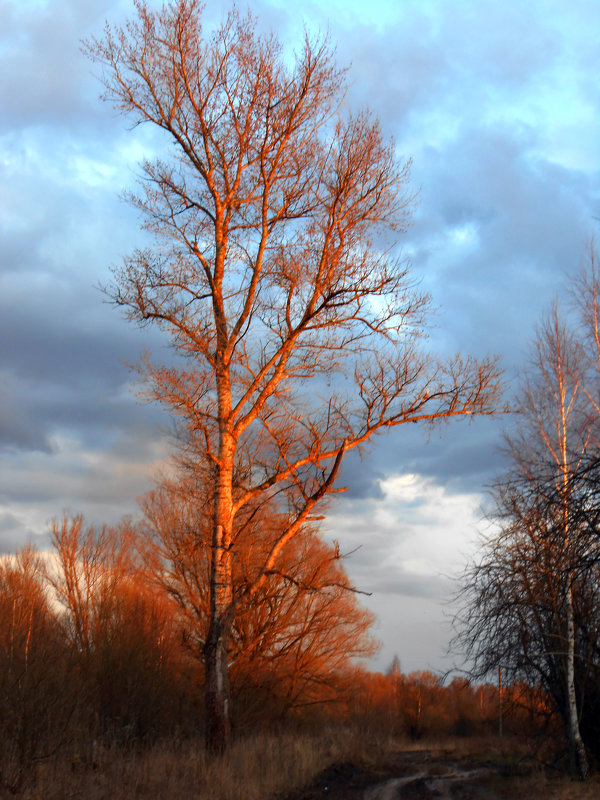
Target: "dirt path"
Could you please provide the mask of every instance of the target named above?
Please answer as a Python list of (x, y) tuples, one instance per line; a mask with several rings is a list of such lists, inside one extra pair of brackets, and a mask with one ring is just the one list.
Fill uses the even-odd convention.
[(499, 796), (481, 783), (482, 779), (489, 778), (493, 770), (485, 767), (474, 769), (468, 769), (455, 764), (447, 764), (447, 771), (440, 771), (440, 762), (432, 762), (432, 771), (421, 771), (404, 777), (390, 779), (364, 791), (364, 800), (424, 800), (459, 800), (463, 798), (471, 800), (499, 800)]
[(373, 771), (350, 764), (339, 764), (329, 767), (306, 789), (286, 795), (282, 800), (504, 800), (489, 784), (500, 775), (500, 768), (491, 764), (468, 759), (458, 760), (450, 754), (431, 751), (406, 751), (396, 753), (384, 767)]

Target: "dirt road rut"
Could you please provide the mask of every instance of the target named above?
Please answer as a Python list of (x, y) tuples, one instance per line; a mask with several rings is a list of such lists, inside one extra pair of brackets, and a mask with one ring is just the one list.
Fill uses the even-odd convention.
[(422, 770), (413, 774), (387, 780), (364, 791), (364, 800), (463, 800), (499, 800), (498, 796), (480, 782), (491, 774), (489, 768), (466, 769), (457, 764), (441, 764), (433, 762), (428, 770)]

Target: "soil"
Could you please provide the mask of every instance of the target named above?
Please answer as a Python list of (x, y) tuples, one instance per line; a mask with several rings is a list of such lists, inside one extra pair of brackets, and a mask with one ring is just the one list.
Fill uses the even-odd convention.
[(508, 775), (506, 767), (489, 761), (479, 761), (472, 759), (458, 759), (449, 754), (426, 750), (395, 753), (382, 767), (372, 770), (349, 763), (332, 765), (323, 772), (306, 788), (285, 795), (279, 800), (506, 800), (510, 795), (498, 792), (497, 788), (501, 783), (514, 780), (516, 774), (513, 768)]

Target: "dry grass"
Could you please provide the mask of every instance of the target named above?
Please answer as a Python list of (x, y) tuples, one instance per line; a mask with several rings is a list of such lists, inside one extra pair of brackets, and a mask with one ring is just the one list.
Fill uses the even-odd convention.
[(330, 729), (318, 735), (292, 733), (259, 735), (236, 742), (223, 758), (211, 758), (205, 753), (202, 741), (162, 744), (137, 753), (123, 753), (116, 750), (99, 749), (88, 761), (65, 759), (53, 764), (40, 765), (25, 785), (21, 796), (26, 800), (128, 800), (134, 798), (158, 800), (239, 800), (241, 786), (246, 800), (264, 800), (279, 792), (307, 784), (330, 763), (346, 760), (366, 760), (369, 749), (359, 731)]
[(567, 778), (549, 777), (525, 746), (521, 746), (512, 739), (501, 740), (489, 738), (431, 740), (413, 743), (351, 727), (341, 728), (332, 727), (315, 734), (288, 732), (275, 735), (263, 733), (237, 741), (223, 758), (208, 757), (201, 741), (168, 742), (137, 752), (123, 752), (116, 749), (101, 749), (88, 755), (87, 760), (63, 757), (60, 761), (41, 765), (29, 776), (19, 796), (25, 800), (221, 800), (267, 800), (281, 793), (309, 784), (319, 772), (332, 763), (351, 762), (369, 770), (393, 762), (393, 753), (429, 751), (433, 758), (484, 761), (495, 765), (497, 773), (489, 786), (498, 796), (513, 800), (529, 800), (542, 797), (546, 800), (597, 800), (600, 796), (600, 776), (595, 776), (586, 784), (571, 782)]
[(571, 780), (567, 776), (555, 777), (549, 777), (544, 773), (529, 775), (525, 777), (504, 777), (500, 780), (493, 782), (490, 786), (498, 796), (510, 800), (537, 800), (541, 798), (545, 800), (598, 800), (600, 796), (600, 776), (594, 776), (584, 783)]

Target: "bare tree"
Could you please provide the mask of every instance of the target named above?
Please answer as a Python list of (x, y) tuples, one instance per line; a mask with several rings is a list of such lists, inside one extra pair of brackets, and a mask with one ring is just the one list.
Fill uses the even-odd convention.
[(141, 212), (156, 244), (127, 258), (108, 292), (131, 320), (163, 328), (185, 363), (164, 369), (146, 362), (148, 393), (179, 415), (212, 471), (215, 490), (211, 549), (210, 622), (205, 646), (207, 743), (215, 751), (225, 748), (230, 731), (227, 653), (235, 610), (232, 588), (232, 553), (236, 516), (262, 496), (278, 498), (289, 514), (289, 522), (271, 546), (257, 577), (245, 590), (248, 597), (261, 591), (283, 550), (334, 488), (344, 454), (366, 443), (374, 433), (408, 422), (427, 422), (492, 411), (499, 387), (496, 363), (459, 358), (444, 364), (421, 348), (427, 298), (415, 292), (404, 263), (392, 255), (387, 234), (402, 232), (409, 220), (413, 197), (408, 188), (410, 161), (399, 161), (394, 143), (385, 140), (378, 122), (364, 112), (343, 114), (344, 76), (335, 66), (328, 40), (308, 37), (291, 63), (275, 35), (261, 36), (255, 19), (234, 9), (214, 32), (203, 31), (200, 0), (172, 0), (156, 13), (136, 0), (136, 16), (122, 28), (107, 27), (103, 37), (87, 42), (88, 55), (102, 66), (105, 97), (137, 124), (148, 122), (164, 131), (174, 148), (166, 160), (143, 161), (142, 191), (130, 199)]
[[(547, 452), (546, 459), (528, 465), (521, 457), (521, 467), (532, 480), (543, 463), (549, 463), (555, 470), (554, 484), (560, 501), (556, 509), (558, 518), (553, 527), (559, 531), (559, 543), (565, 559), (562, 579), (566, 616), (566, 639), (565, 666), (569, 737), (572, 766), (585, 779), (590, 772), (579, 726), (579, 717), (575, 687), (575, 630), (573, 600), (573, 585), (576, 573), (576, 564), (572, 556), (576, 535), (571, 526), (571, 489), (569, 477), (579, 466), (588, 449), (592, 435), (588, 405), (583, 388), (585, 357), (580, 344), (570, 336), (558, 319), (558, 310), (554, 309), (552, 315), (538, 335), (536, 367), (538, 375), (534, 384), (526, 386), (523, 410), (530, 409), (531, 428), (528, 433), (535, 435)], [(512, 444), (522, 450), (522, 446)]]
[(45, 579), (45, 562), (30, 545), (14, 556), (4, 556), (0, 561), (0, 717), (2, 721), (0, 732), (0, 785), (3, 796), (14, 796), (24, 792), (24, 784), (32, 778), (36, 764), (52, 757), (62, 748), (68, 738), (70, 721), (78, 701), (72, 688), (74, 675), (67, 661), (59, 627), (50, 607)]
[(586, 586), (582, 567), (596, 550), (595, 543), (580, 527), (580, 490), (575, 480), (595, 444), (598, 419), (589, 402), (589, 359), (580, 342), (561, 321), (556, 305), (538, 330), (528, 371), (524, 376), (515, 433), (507, 439), (507, 449), (512, 469), (497, 482), (494, 493), (495, 515), (502, 528), (485, 546), (481, 559), (469, 568), (466, 578), (467, 613), (462, 621), (463, 634), (459, 639), (481, 675), (501, 665), (517, 676), (540, 679), (551, 691), (567, 725), (572, 770), (584, 779), (590, 773), (580, 729), (580, 715), (576, 687), (576, 666), (578, 658), (583, 664), (596, 643), (584, 642), (588, 652), (577, 652), (576, 603), (585, 603), (593, 584)]
[(77, 667), (82, 708), (89, 731), (113, 738), (144, 737), (156, 732), (162, 723), (170, 719), (173, 701), (178, 695), (175, 676), (182, 656), (180, 645), (180, 621), (177, 606), (145, 576), (138, 544), (139, 532), (127, 519), (116, 526), (87, 527), (81, 515), (52, 522), (51, 528), (56, 557), (48, 571), (49, 582), (63, 610), (58, 617), (64, 638), (69, 642), (70, 659)]
[(51, 522), (51, 540), (57, 554), (57, 569), (50, 572), (49, 578), (58, 600), (65, 610), (64, 622), (67, 630), (67, 634), (77, 651), (85, 657), (90, 655), (96, 641), (104, 636), (111, 623), (111, 617), (120, 585), (131, 575), (133, 568), (133, 530), (126, 522), (115, 528), (106, 526), (96, 529), (92, 526), (85, 527), (82, 515), (78, 515), (72, 518), (64, 517), (61, 521), (55, 520)]
[[(501, 514), (501, 530), (486, 540), (476, 561), (470, 565), (463, 579), (462, 599), (464, 603), (456, 621), (458, 634), (452, 645), (466, 656), (472, 676), (480, 679), (496, 675), (499, 666), (508, 682), (525, 681), (532, 687), (539, 686), (552, 701), (552, 710), (561, 716), (568, 735), (570, 711), (567, 674), (568, 636), (568, 596), (565, 591), (565, 553), (557, 543), (556, 532), (548, 527), (547, 515), (538, 509), (522, 505), (497, 508), (496, 513)], [(599, 580), (597, 571), (587, 574), (575, 573), (570, 584), (574, 640), (573, 675), (576, 693), (578, 721), (582, 731), (594, 732), (598, 729), (593, 718), (598, 704), (598, 646)], [(588, 745), (595, 747), (594, 739), (582, 737)], [(577, 756), (570, 746), (570, 755)]]

